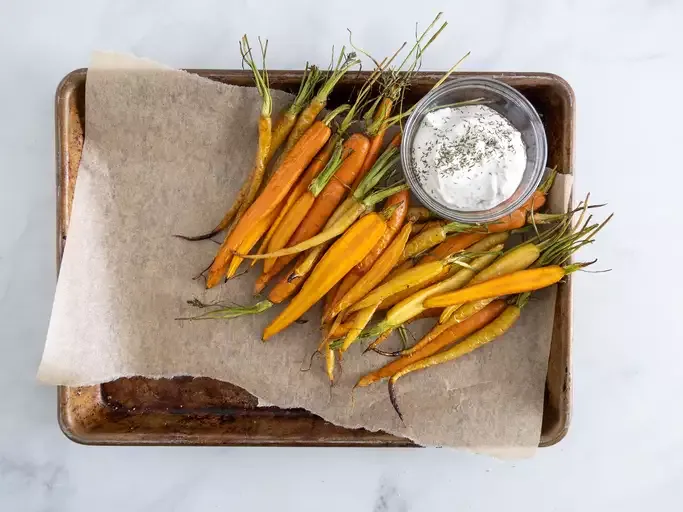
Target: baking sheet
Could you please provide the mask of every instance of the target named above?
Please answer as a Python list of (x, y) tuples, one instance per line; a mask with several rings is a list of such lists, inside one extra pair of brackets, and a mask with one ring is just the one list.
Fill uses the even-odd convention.
[[(317, 343), (318, 332), (314, 322), (295, 328), (287, 339), (276, 339), (264, 346), (257, 342), (258, 328), (265, 320), (253, 318), (216, 326), (178, 326), (171, 318), (186, 313), (181, 298), (189, 293), (205, 295), (199, 286), (188, 285), (188, 278), (215, 252), (215, 247), (174, 246), (168, 239), (173, 231), (197, 232), (215, 221), (215, 212), (225, 209), (225, 191), (235, 188), (239, 173), (248, 171), (249, 163), (230, 158), (230, 169), (226, 169), (226, 140), (225, 112), (219, 110), (226, 87), (176, 72), (113, 73), (103, 70), (88, 76), (87, 138), (76, 195), (71, 229), (41, 377), (55, 383), (82, 384), (128, 375), (206, 375), (234, 382), (277, 405), (300, 405), (340, 424), (351, 426), (389, 414), (378, 426), (363, 425), (413, 437), (424, 444), (454, 444), (460, 446), (509, 446), (491, 438), (502, 434), (483, 428), (486, 439), (459, 438), (455, 442), (403, 429), (389, 409), (384, 385), (369, 391), (363, 399), (358, 396), (351, 410), (344, 380), (355, 381), (359, 369), (352, 361), (369, 361), (350, 354), (346, 359), (341, 384), (330, 396), (322, 372), (298, 372), (299, 366)], [(445, 377), (425, 372), (418, 378), (407, 378), (401, 387), (402, 405), (411, 410), (412, 380), (435, 387), (443, 381), (454, 414), (445, 414), (456, 421), (442, 425), (449, 437), (471, 434), (457, 431), (473, 414), (468, 400), (453, 398), (497, 383), (485, 379), (460, 385), (452, 369)], [(296, 363), (296, 372), (277, 372), (275, 380), (285, 377), (286, 396), (270, 398), (283, 390), (282, 383), (268, 382), (261, 371), (225, 371), (235, 359), (245, 368), (264, 368), (263, 361), (274, 361), (278, 370)], [(499, 377), (502, 394), (528, 376), (529, 358), (502, 360), (519, 368), (508, 376), (509, 383)], [(169, 106), (168, 91), (158, 85), (172, 76), (171, 82), (188, 79), (193, 84), (181, 94), (171, 93), (173, 113), (169, 121), (163, 113)], [(218, 291), (219, 295), (248, 302), (247, 283), (239, 281)], [(543, 368), (534, 401), (538, 402), (534, 445), (538, 444), (545, 372)], [(89, 93), (101, 84), (127, 96), (109, 98)], [(484, 423), (492, 421), (487, 394), (485, 400), (475, 403)], [(115, 254), (138, 255), (140, 248), (145, 256), (133, 266), (116, 260)], [(149, 248), (169, 251), (159, 266), (150, 263)], [(242, 125), (253, 126), (258, 104), (241, 96), (239, 106), (251, 105), (251, 119)], [(142, 299), (112, 276), (147, 290)], [(513, 345), (502, 339), (486, 357), (498, 362), (495, 347)], [(241, 154), (254, 135), (241, 132), (248, 139), (238, 139)], [(538, 307), (548, 301), (535, 301), (525, 313), (528, 319)], [(85, 318), (96, 319), (83, 326), (84, 319), (73, 320), (80, 308)], [(131, 222), (121, 234), (111, 224)], [(135, 114), (126, 114), (116, 105), (128, 104)], [(456, 373), (467, 376), (466, 357)], [(213, 136), (201, 133), (203, 123), (213, 129)], [(429, 410), (427, 415), (433, 424), (439, 412)], [(312, 395), (300, 396), (299, 388), (312, 390)], [(517, 356), (531, 346), (523, 345), (514, 351)], [(214, 93), (212, 102), (196, 98)], [(63, 285), (69, 265), (73, 274)], [(541, 318), (553, 319), (551, 308)], [(209, 351), (210, 360), (202, 361), (202, 353)], [(528, 436), (525, 425), (512, 423), (510, 430), (520, 425)], [(74, 239), (91, 248), (78, 247)], [(201, 158), (192, 155), (201, 147)], [(147, 117), (146, 107), (156, 111)], [(143, 211), (142, 215), (131, 215), (131, 211)], [(523, 406), (512, 411), (517, 417)], [(90, 291), (84, 283), (93, 280)], [(197, 199), (202, 208), (193, 208)], [(511, 441), (514, 446), (523, 435)], [(188, 180), (188, 168), (194, 172)], [(88, 308), (77, 307), (87, 302)]]

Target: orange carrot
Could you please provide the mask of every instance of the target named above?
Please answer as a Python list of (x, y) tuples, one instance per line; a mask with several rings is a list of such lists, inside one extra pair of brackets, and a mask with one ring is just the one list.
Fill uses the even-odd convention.
[[(437, 354), (433, 352), (429, 355), (407, 365), (392, 375), (389, 381), (389, 394), (391, 402), (402, 421), (403, 419), (396, 399), (394, 385), (399, 378), (409, 373), (453, 360), (466, 354), (480, 347), (501, 336), (513, 326), (519, 317), (523, 304), (506, 306), (491, 322), (472, 333), (468, 333), (466, 338), (447, 350)], [(446, 347), (455, 341), (452, 331), (457, 331), (459, 326), (465, 325), (466, 321), (443, 334)], [(424, 351), (437, 344), (436, 340), (425, 347)], [(490, 306), (498, 303), (492, 303), (470, 319), (476, 317)], [(462, 339), (462, 333), (456, 332), (457, 339)]]
[[(299, 115), (308, 103), (312, 96), (317, 83), (322, 79), (322, 75), (316, 66), (309, 66), (307, 63), (298, 92), (292, 104), (283, 111), (273, 128), (272, 137), (272, 143), (267, 160), (270, 161), (276, 152), (289, 136), (295, 125)], [(293, 143), (287, 149), (291, 149)], [(306, 128), (310, 127), (311, 121)]]
[(242, 215), (254, 200), (261, 186), (269, 160), (272, 143), (272, 101), (265, 64), (267, 45), (261, 47), (263, 63), (263, 71), (258, 70), (252, 56), (252, 52), (246, 34), (240, 40), (240, 52), (244, 62), (246, 62), (252, 71), (256, 88), (262, 99), (260, 114), (258, 122), (258, 140), (254, 162), (251, 172), (243, 184), (232, 206), (224, 216), (219, 225), (210, 232), (202, 235), (189, 237), (177, 235), (181, 238), (191, 241), (196, 241), (210, 238), (226, 228), (233, 222), (238, 222)]
[(329, 139), (331, 131), (324, 120), (315, 123), (287, 155), (282, 164), (273, 175), (263, 191), (248, 209), (230, 234), (226, 238), (220, 248), (209, 270), (207, 281), (207, 289), (215, 286), (224, 274), (225, 270), (233, 251), (237, 250), (248, 232), (252, 230), (257, 223), (271, 212), (281, 203), (306, 167)]
[(359, 279), (340, 299), (336, 301), (330, 313), (330, 317), (337, 315), (356, 302), (361, 299), (369, 292), (375, 288), (390, 271), (396, 261), (400, 256), (407, 241), (408, 235), (410, 231), (410, 224), (406, 224), (392, 242), (385, 252), (383, 252), (375, 263), (368, 272)]
[(544, 192), (537, 190), (528, 201), (519, 208), (510, 214), (494, 222), (487, 224), (486, 228), (489, 233), (493, 233), (522, 228), (526, 225), (529, 219), (529, 213), (534, 212), (541, 208), (546, 202), (546, 196)]
[(408, 207), (409, 196), (409, 192), (406, 190), (393, 195), (387, 199), (386, 206), (397, 206), (387, 223), (387, 229), (381, 239), (359, 265), (356, 266), (343, 280), (337, 290), (331, 306), (328, 311), (323, 314), (326, 319), (333, 308), (359, 280), (364, 275), (371, 269), (375, 262), (394, 238), (401, 227), (405, 218)]
[(300, 114), (286, 141), (281, 158), (283, 158), (297, 144), (299, 140), (308, 130), (313, 124), (319, 113), (326, 107), (328, 98), (335, 86), (348, 70), (360, 62), (359, 60), (355, 58), (355, 54), (346, 54), (344, 48), (342, 48), (334, 70), (330, 74), (311, 101)]
[(393, 361), (381, 368), (364, 376), (357, 382), (356, 387), (364, 387), (383, 379), (390, 377), (407, 366), (414, 362), (430, 356), (451, 344), (477, 331), (492, 322), (506, 307), (505, 301), (498, 300), (491, 303), (483, 309), (447, 331), (427, 345), (419, 351)]
[(488, 236), (487, 233), (462, 233), (450, 237), (433, 249), (427, 254), (420, 259), (420, 263), (442, 259), (458, 251), (466, 249), (472, 245)]
[[(316, 198), (332, 177), (339, 167), (342, 161), (342, 148), (341, 143), (338, 143), (332, 156), (325, 167), (320, 173), (309, 185), (306, 191), (302, 194), (284, 217), (280, 226), (275, 232), (268, 245), (267, 252), (274, 252), (284, 248), (297, 228), (304, 219), (310, 210)], [(263, 272), (268, 272), (274, 265), (276, 258), (265, 259)]]
[(301, 290), (278, 316), (265, 329), (263, 335), (264, 341), (281, 331), (296, 320), (321, 298), (352, 268), (363, 258), (385, 231), (386, 227), (385, 219), (380, 214), (370, 213), (356, 222), (343, 236), (333, 244), (320, 261), (304, 284)]
[[(258, 222), (254, 228), (245, 238), (240, 246), (239, 252), (244, 253), (248, 253), (264, 234), (278, 213), (279, 209), (276, 209)], [(228, 279), (234, 277), (240, 265), (244, 259), (234, 254), (230, 261), (226, 275)]]
[[(286, 298), (298, 289), (322, 255), (332, 239), (343, 234), (356, 220), (361, 213), (369, 211), (372, 205), (392, 195), (398, 191), (405, 189), (408, 185), (397, 185), (377, 192), (360, 200), (368, 187), (372, 187), (372, 180), (381, 177), (383, 167), (385, 169), (391, 166), (392, 159), (383, 158), (382, 162), (378, 161), (376, 170), (369, 173), (354, 194), (350, 199), (352, 203), (345, 208), (345, 204), (340, 205), (327, 222), (323, 232), (301, 243), (275, 253), (270, 253), (279, 257), (308, 250), (297, 260), (297, 264), (280, 281), (273, 289), (270, 295), (272, 301), (279, 302)], [(396, 206), (390, 206), (383, 212), (387, 215), (391, 215)], [(244, 256), (250, 258), (257, 258), (268, 257), (269, 253), (265, 255)]]
[[(300, 243), (319, 233), (344, 196), (361, 167), (369, 146), (369, 140), (363, 134), (354, 134), (344, 142), (343, 156), (344, 160), (334, 177), (326, 186), (316, 199), (307, 216), (294, 233), (287, 246), (292, 246)], [(271, 278), (275, 276), (294, 259), (295, 254), (278, 258), (274, 266), (267, 274)]]
[[(340, 138), (336, 132), (328, 141), (325, 146), (315, 157), (311, 163), (307, 168), (304, 174), (289, 195), (280, 213), (270, 227), (262, 243), (263, 253), (267, 248), (269, 242), (285, 216), (299, 198), (304, 194), (315, 177), (324, 169), (331, 157), (335, 147)], [(256, 259), (252, 264), (256, 264)]]
[(386, 131), (386, 127), (383, 122), (390, 114), (393, 104), (392, 100), (388, 97), (384, 97), (380, 103), (378, 110), (375, 114), (373, 124), (378, 123), (379, 127), (375, 134), (366, 133), (369, 137), (370, 145), (362, 167), (351, 188), (355, 190), (363, 176), (371, 169), (380, 154), (384, 138)]
[(371, 267), (397, 234), (404, 222), (409, 206), (409, 191), (403, 191), (394, 195), (387, 199), (386, 206), (397, 205), (397, 207), (387, 223), (387, 230), (378, 243), (354, 270), (361, 275), (365, 274)]
[(587, 264), (581, 263), (564, 266), (554, 265), (518, 271), (480, 283), (466, 287), (460, 290), (431, 297), (424, 301), (425, 307), (446, 307), (478, 300), (525, 292), (533, 291), (553, 285), (570, 273), (583, 268)]

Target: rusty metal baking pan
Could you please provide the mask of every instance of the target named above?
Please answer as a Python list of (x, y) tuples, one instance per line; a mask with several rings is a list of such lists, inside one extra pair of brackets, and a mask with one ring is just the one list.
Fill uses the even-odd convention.
[[(340, 428), (302, 409), (285, 410), (274, 407), (258, 407), (257, 399), (244, 390), (231, 384), (206, 378), (184, 377), (158, 380), (135, 377), (87, 387), (60, 387), (58, 393), (59, 423), (64, 433), (74, 441), (85, 444), (126, 445), (246, 445), (315, 446), (413, 446), (410, 441), (384, 433)], [(67, 235), (71, 205), (84, 139), (86, 69), (70, 72), (59, 85), (56, 94), (57, 234), (57, 262), (59, 266)], [(536, 73), (457, 73), (458, 76), (484, 75), (500, 80), (516, 88), (526, 96), (538, 111), (544, 124), (549, 144), (549, 165), (568, 173), (573, 173), (574, 93), (564, 80), (552, 74)], [(559, 285), (546, 386), (540, 447), (555, 444), (565, 436), (569, 425), (571, 404), (570, 348), (572, 335), (571, 279)], [(189, 70), (198, 75), (224, 83), (245, 86), (252, 84), (249, 72), (226, 70)], [(302, 75), (301, 71), (271, 71), (269, 75), (272, 88), (295, 92)], [(407, 100), (412, 103), (423, 96), (440, 77), (440, 73), (420, 72), (407, 95)], [(365, 81), (366, 73), (346, 76), (339, 84), (330, 100), (332, 107), (349, 96), (352, 89)]]

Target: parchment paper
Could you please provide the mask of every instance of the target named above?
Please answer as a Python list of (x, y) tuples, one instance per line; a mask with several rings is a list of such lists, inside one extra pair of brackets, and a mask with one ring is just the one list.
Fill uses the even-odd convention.
[[(406, 426), (399, 421), (389, 402), (385, 383), (357, 390), (353, 406), (350, 391), (359, 376), (384, 364), (387, 358), (374, 354), (362, 356), (359, 343), (344, 356), (343, 371), (331, 392), (320, 360), (314, 360), (312, 371), (302, 372), (320, 339), (318, 310), (306, 313), (306, 325), (295, 325), (265, 344), (259, 339), (263, 328), (277, 312), (277, 307), (262, 315), (223, 321), (179, 321), (174, 318), (197, 313), (185, 301), (196, 296), (206, 303), (218, 299), (251, 304), (255, 271), (208, 292), (193, 277), (210, 262), (218, 246), (210, 241), (190, 243), (171, 236), (176, 233), (195, 234), (213, 226), (231, 203), (254, 158), (259, 100), (255, 89), (227, 86), (128, 56), (95, 53), (87, 78), (86, 103), (86, 140), (79, 171), (68, 236), (39, 377), (45, 384), (88, 385), (127, 376), (169, 377), (181, 375), (205, 376), (238, 384), (265, 402), (284, 407), (302, 407), (338, 425), (388, 431), (411, 439), (422, 445), (443, 445), (493, 451), (537, 447), (540, 434), (544, 388), (554, 308), (555, 289), (542, 292), (527, 306), (515, 328), (502, 338), (455, 362), (405, 377), (399, 382), (398, 391)], [(570, 185), (560, 178), (550, 201), (555, 210), (566, 207)], [(290, 96), (274, 91), (274, 113), (285, 105)]]

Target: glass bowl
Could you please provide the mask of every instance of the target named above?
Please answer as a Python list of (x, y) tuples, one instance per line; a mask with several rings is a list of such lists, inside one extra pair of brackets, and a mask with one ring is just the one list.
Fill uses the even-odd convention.
[[(404, 133), (401, 145), (401, 162), (406, 180), (413, 192), (424, 205), (438, 215), (446, 219), (466, 223), (488, 223), (499, 219), (513, 212), (528, 200), (539, 185), (544, 173), (547, 157), (547, 141), (543, 125), (537, 112), (527, 99), (512, 87), (493, 79), (481, 77), (474, 77), (452, 80), (430, 92), (417, 103), (414, 111), (409, 117), (404, 127)], [(425, 115), (441, 106), (447, 106), (459, 102), (478, 99), (482, 98), (487, 106), (493, 109), (506, 118), (521, 134), (527, 153), (527, 161), (521, 182), (514, 193), (506, 200), (492, 208), (484, 210), (468, 211), (454, 209), (431, 196), (423, 187), (413, 169), (411, 154), (415, 135), (420, 126)]]

